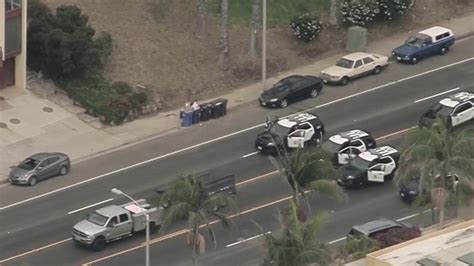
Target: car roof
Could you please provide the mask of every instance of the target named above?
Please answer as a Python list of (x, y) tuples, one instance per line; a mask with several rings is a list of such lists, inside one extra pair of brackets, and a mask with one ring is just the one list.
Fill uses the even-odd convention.
[(470, 101), (468, 100), (474, 99), (474, 93), (467, 91), (462, 91), (464, 92), (459, 92), (455, 94), (451, 95), (447, 98), (445, 98), (439, 101), (440, 104), (446, 106), (453, 108), (457, 106), (459, 104), (463, 102)]
[(288, 76), (280, 80), (279, 82), (283, 82), (287, 81), (291, 82), (297, 80), (299, 80), (305, 78), (304, 76), (298, 75), (292, 75)]
[(355, 61), (356, 60), (361, 59), (368, 56), (370, 56), (372, 55), (364, 52), (356, 52), (354, 53), (348, 54), (344, 56), (343, 57), (343, 58)]
[(329, 140), (335, 143), (340, 144), (344, 143), (348, 141), (352, 140), (369, 136), (370, 134), (363, 130), (359, 129), (352, 129), (352, 130), (341, 132), (338, 134), (330, 137)]
[(121, 207), (116, 205), (110, 205), (96, 210), (96, 212), (100, 214), (108, 217), (115, 216), (119, 214), (121, 214), (125, 212), (124, 208)]
[(419, 32), (420, 34), (424, 34), (433, 37), (446, 32), (450, 32), (452, 31), (448, 29), (443, 27), (438, 26), (434, 26), (434, 27), (429, 28), (425, 30)]
[(382, 146), (360, 153), (359, 156), (363, 159), (368, 161), (372, 161), (378, 158), (386, 156), (394, 155), (398, 154), (398, 150), (391, 146)]
[(395, 221), (390, 220), (385, 218), (382, 218), (362, 224), (359, 224), (352, 227), (353, 229), (358, 231), (366, 235), (368, 235), (374, 232), (375, 232), (397, 226), (397, 227), (401, 226), (401, 224)]
[(52, 152), (54, 153), (49, 153), (43, 152), (45, 153), (39, 153), (32, 155), (27, 158), (29, 158), (40, 161), (50, 157), (56, 156), (61, 157), (66, 157), (68, 156), (62, 153)]
[(311, 113), (300, 113), (298, 114), (292, 115), (286, 118), (279, 120), (278, 123), (283, 126), (286, 127), (290, 128), (298, 124), (313, 120), (318, 118), (318, 116)]

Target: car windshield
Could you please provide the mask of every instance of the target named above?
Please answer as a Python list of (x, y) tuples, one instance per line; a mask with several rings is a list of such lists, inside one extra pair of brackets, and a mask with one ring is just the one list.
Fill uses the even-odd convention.
[(412, 36), (406, 41), (406, 44), (411, 45), (409, 46), (422, 47), (423, 41), (422, 39)]
[(437, 114), (438, 115), (445, 117), (448, 117), (453, 112), (454, 108), (449, 107), (438, 103), (431, 108), (429, 114), (430, 117), (435, 118)]
[(287, 136), (290, 130), (290, 128), (286, 127), (283, 126), (278, 123), (276, 123), (270, 128), (269, 132), (273, 135), (275, 135), (283, 138)]
[(98, 212), (94, 212), (94, 213), (90, 215), (86, 220), (92, 223), (100, 226), (104, 226), (108, 219), (108, 217), (102, 215), (97, 213)]
[(21, 168), (27, 170), (31, 170), (35, 169), (38, 164), (39, 164), (39, 161), (31, 158), (28, 158), (21, 163), (20, 162), (19, 168)]
[(330, 140), (328, 140), (322, 144), (322, 148), (327, 151), (332, 153), (336, 153), (340, 150), (341, 146), (341, 145), (334, 142)]
[(356, 157), (350, 164), (359, 169), (360, 169), (364, 170), (369, 168), (372, 162), (370, 161), (365, 160), (360, 157)]
[(341, 58), (341, 59), (337, 61), (336, 66), (344, 68), (350, 68), (348, 69), (352, 68), (352, 67), (354, 63), (354, 61), (343, 58)]

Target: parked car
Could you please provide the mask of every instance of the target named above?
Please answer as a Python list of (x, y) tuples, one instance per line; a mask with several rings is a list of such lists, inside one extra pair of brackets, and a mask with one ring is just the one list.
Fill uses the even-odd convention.
[(327, 68), (321, 71), (320, 76), (323, 80), (324, 83), (329, 83), (336, 84), (345, 85), (352, 79), (363, 76), (369, 74), (379, 74), (388, 63), (388, 57), (386, 56), (361, 52), (357, 52), (346, 55), (337, 61), (336, 65)]
[(265, 107), (278, 107), (283, 108), (287, 107), (289, 103), (297, 101), (302, 99), (309, 98), (314, 98), (319, 95), (323, 87), (323, 83), (321, 79), (317, 77), (311, 76), (307, 76), (293, 75), (285, 78), (276, 83), (273, 87), (267, 90), (262, 93), (259, 99), (260, 104)]
[(410, 36), (406, 42), (392, 51), (392, 56), (401, 62), (408, 62), (414, 64), (418, 63), (419, 60), (436, 54), (444, 55), (448, 51), (450, 46), (454, 44), (455, 38), (452, 31), (446, 28), (436, 26), (431, 28), (421, 31)]
[(384, 218), (380, 218), (380, 219), (372, 221), (366, 223), (353, 226), (349, 232), (346, 238), (356, 238), (361, 236), (365, 236), (371, 238), (375, 238), (376, 235), (380, 233), (386, 233), (389, 229), (404, 228), (410, 227), (406, 224), (402, 223)]
[(29, 157), (24, 160), (17, 166), (13, 167), (13, 168), (9, 175), (9, 182), (13, 184), (23, 184), (33, 186), (39, 181), (52, 177), (59, 175), (66, 175), (69, 171), (71, 166), (69, 157), (65, 154), (61, 153), (39, 153)]

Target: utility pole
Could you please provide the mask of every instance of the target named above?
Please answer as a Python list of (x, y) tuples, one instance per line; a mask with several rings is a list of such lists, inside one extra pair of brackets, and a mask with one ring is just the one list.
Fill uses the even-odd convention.
[(262, 8), (263, 16), (262, 14), (263, 19), (262, 24), (262, 82), (263, 90), (267, 89), (266, 88), (266, 0), (263, 0), (262, 5), (263, 6)]

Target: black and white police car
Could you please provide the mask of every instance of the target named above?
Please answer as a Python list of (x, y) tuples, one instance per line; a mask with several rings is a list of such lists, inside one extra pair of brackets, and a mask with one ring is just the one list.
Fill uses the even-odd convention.
[(351, 187), (364, 186), (369, 182), (383, 183), (388, 179), (392, 179), (398, 165), (400, 154), (398, 150), (390, 146), (382, 146), (377, 148), (368, 150), (368, 151), (360, 153), (351, 163), (343, 166), (341, 170), (342, 174), (342, 178), (337, 180), (338, 184), (344, 187)]
[(333, 155), (333, 163), (337, 165), (341, 165), (346, 164), (351, 160), (358, 156), (360, 153), (376, 147), (376, 141), (374, 137), (369, 133), (363, 130), (359, 129), (354, 129), (348, 131), (342, 132), (336, 135), (332, 136), (326, 141), (322, 144), (322, 148)]
[(441, 100), (436, 104), (431, 107), (420, 119), (419, 124), (422, 127), (429, 127), (433, 126), (436, 121), (437, 116), (439, 116), (447, 121), (447, 126), (454, 127), (469, 121), (474, 120), (474, 92), (464, 91), (463, 92), (459, 92)]
[(266, 121), (266, 131), (258, 134), (255, 143), (256, 148), (263, 153), (270, 154), (276, 154), (278, 150), (277, 149), (281, 150), (284, 148), (294, 148), (303, 147), (311, 143), (321, 143), (324, 135), (324, 125), (318, 116), (312, 113), (299, 113), (301, 114), (292, 115), (286, 118), (280, 119), (276, 119), (272, 121)]

